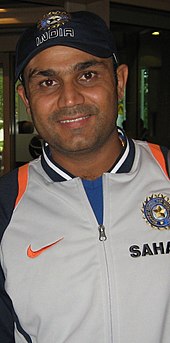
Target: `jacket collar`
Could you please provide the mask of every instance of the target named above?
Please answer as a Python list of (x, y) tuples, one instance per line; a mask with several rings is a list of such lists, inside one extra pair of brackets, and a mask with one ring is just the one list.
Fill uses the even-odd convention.
[[(119, 128), (118, 127), (119, 136), (120, 134), (120, 139), (124, 141), (124, 146), (121, 153), (112, 167), (108, 172), (111, 173), (126, 173), (130, 172), (131, 169), (133, 164), (135, 152), (134, 142), (130, 139), (128, 139), (123, 130)], [(46, 142), (43, 148), (43, 153), (41, 157), (41, 160), (42, 166), (45, 171), (51, 179), (55, 182), (67, 181), (74, 178), (75, 176), (71, 174), (66, 170), (56, 163), (52, 158), (49, 146)]]

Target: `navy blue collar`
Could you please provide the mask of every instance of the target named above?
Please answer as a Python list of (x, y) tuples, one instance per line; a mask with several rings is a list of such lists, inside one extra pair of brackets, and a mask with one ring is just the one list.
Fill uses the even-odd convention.
[[(134, 143), (131, 139), (128, 139), (123, 130), (119, 129), (118, 130), (119, 134), (121, 138), (122, 138), (124, 142), (124, 146), (119, 156), (116, 161), (112, 167), (108, 172), (111, 173), (126, 173), (130, 172), (131, 169), (133, 164), (135, 154), (135, 150)], [(75, 177), (75, 176), (70, 173), (62, 167), (55, 162), (52, 157), (49, 146), (48, 144), (45, 144), (43, 148), (43, 153), (41, 157), (41, 160), (42, 166), (45, 171), (51, 179), (55, 182), (59, 182), (69, 180)]]

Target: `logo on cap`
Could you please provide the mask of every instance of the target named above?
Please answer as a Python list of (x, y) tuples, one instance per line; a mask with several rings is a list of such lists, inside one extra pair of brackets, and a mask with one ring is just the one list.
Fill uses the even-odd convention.
[(43, 18), (38, 21), (37, 26), (40, 30), (50, 30), (56, 28), (57, 28), (63, 25), (67, 22), (70, 21), (71, 17), (69, 13), (65, 11), (57, 11), (53, 12), (53, 11), (46, 14), (43, 17)]
[(146, 198), (145, 202), (143, 204), (142, 212), (145, 220), (148, 223), (154, 228), (161, 230), (169, 230), (170, 228), (170, 199), (166, 196), (162, 194), (152, 194), (151, 196)]

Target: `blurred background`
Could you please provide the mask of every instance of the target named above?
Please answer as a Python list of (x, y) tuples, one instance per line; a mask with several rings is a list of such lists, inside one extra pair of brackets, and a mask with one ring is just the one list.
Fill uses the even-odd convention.
[(132, 138), (146, 140), (170, 147), (170, 122), (169, 118), (170, 98), (170, 0), (119, 0), (115, 1), (103, 0), (99, 1), (87, 0), (62, 1), (52, 0), (24, 0), (16, 1), (0, 0), (0, 175), (38, 156), (41, 151), (41, 142), (25, 109), (16, 92), (14, 81), (15, 49), (17, 41), (23, 30), (39, 19), (44, 13), (52, 10), (63, 9), (68, 11), (87, 10), (99, 14), (106, 22), (114, 34), (117, 44), (120, 63), (126, 63), (129, 68), (129, 78), (124, 98), (119, 104), (118, 125), (124, 128)]

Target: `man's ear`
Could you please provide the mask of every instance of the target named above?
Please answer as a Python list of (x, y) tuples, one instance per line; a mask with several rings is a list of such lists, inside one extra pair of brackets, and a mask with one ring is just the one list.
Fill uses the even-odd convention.
[(118, 100), (121, 100), (123, 98), (126, 85), (128, 76), (128, 69), (127, 65), (123, 64), (119, 65), (121, 66), (118, 66), (117, 70), (118, 86), (117, 84), (118, 96)]
[(20, 83), (17, 87), (17, 91), (19, 95), (24, 103), (28, 114), (30, 114), (30, 107), (29, 102), (24, 86), (21, 84)]

